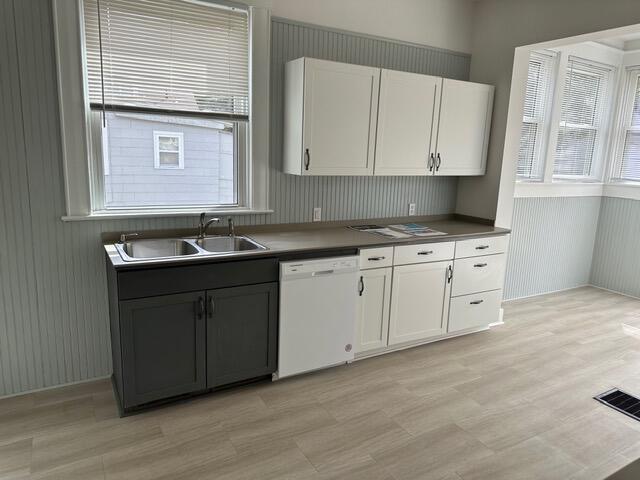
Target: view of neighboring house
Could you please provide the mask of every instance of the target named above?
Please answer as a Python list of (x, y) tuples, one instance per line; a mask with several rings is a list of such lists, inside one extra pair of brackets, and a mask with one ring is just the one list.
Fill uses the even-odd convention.
[(104, 178), (105, 206), (113, 208), (136, 206), (199, 205), (235, 204), (234, 189), (233, 123), (214, 120), (152, 114), (106, 113), (107, 123), (103, 140), (108, 148), (102, 150), (109, 153), (104, 158)]

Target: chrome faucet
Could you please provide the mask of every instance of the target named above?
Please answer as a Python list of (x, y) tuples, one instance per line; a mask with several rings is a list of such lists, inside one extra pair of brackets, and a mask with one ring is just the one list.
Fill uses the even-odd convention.
[(229, 217), (228, 220), (228, 235), (231, 237), (235, 237), (234, 221), (233, 221), (232, 217)]
[(121, 233), (119, 241), (120, 244), (124, 244), (127, 241), (132, 237), (137, 237), (140, 235), (137, 233)]
[(209, 226), (213, 223), (219, 223), (221, 219), (214, 217), (205, 222), (206, 213), (204, 212), (200, 214), (200, 217), (198, 230), (198, 234), (197, 238), (202, 241), (206, 236), (206, 231)]

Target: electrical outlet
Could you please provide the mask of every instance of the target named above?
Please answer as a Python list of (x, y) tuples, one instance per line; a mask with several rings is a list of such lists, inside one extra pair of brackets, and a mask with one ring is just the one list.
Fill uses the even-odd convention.
[(413, 216), (416, 215), (416, 204), (414, 203), (410, 203), (409, 205), (408, 214), (409, 216)]
[(316, 222), (321, 221), (321, 208), (319, 207), (315, 207), (313, 210), (313, 221)]

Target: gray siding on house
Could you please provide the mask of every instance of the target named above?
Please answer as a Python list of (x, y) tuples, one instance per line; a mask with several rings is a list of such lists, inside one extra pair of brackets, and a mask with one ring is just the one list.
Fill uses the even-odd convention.
[[(65, 213), (51, 2), (42, 0), (5, 0), (0, 3), (0, 89), (0, 142), (4, 147), (0, 162), (0, 396), (106, 375), (111, 373), (108, 329), (105, 269), (100, 237), (102, 232), (181, 228), (195, 228), (197, 218), (189, 217), (64, 223), (60, 219)], [(270, 183), (270, 199), (274, 214), (241, 216), (236, 218), (238, 224), (253, 224), (310, 221), (314, 205), (323, 207), (323, 219), (351, 219), (405, 214), (408, 201), (416, 202), (419, 214), (450, 213), (455, 208), (457, 178), (378, 177), (304, 178), (281, 174), (283, 65), (284, 61), (304, 55), (426, 73), (464, 79), (468, 78), (469, 56), (295, 24), (274, 18), (272, 36)]]
[(591, 275), (591, 283), (596, 286), (612, 290), (640, 298), (640, 201), (629, 199), (604, 197), (602, 203), (595, 245)]
[(515, 202), (511, 237), (508, 257), (504, 296), (505, 300), (520, 298), (590, 284), (590, 274), (601, 201), (601, 197), (547, 197), (545, 198), (516, 198)]
[[(118, 113), (107, 113), (107, 136), (103, 138), (108, 150), (105, 180), (105, 204), (110, 207), (180, 205), (198, 205), (235, 204), (234, 187), (233, 132), (224, 130), (223, 123), (202, 119), (181, 119), (176, 117)], [(183, 133), (183, 169), (155, 168), (154, 132)]]

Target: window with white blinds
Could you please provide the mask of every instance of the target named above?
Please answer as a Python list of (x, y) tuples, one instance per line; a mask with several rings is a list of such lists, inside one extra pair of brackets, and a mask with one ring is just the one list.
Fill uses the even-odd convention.
[(249, 24), (247, 11), (188, 0), (83, 0), (88, 92), (92, 108), (132, 111), (197, 114), (232, 120), (247, 120), (249, 113)]
[(609, 96), (612, 68), (574, 57), (569, 57), (564, 83), (564, 93), (562, 98), (560, 119), (554, 163), (554, 177), (582, 179), (593, 178), (602, 148), (606, 120), (607, 104)]
[(614, 176), (616, 180), (631, 181), (635, 182), (640, 181), (640, 71), (635, 68), (629, 71), (630, 94), (627, 98), (628, 105), (622, 105), (629, 110), (626, 116), (627, 118), (623, 126), (623, 133), (621, 157)]
[(520, 180), (539, 180), (543, 179), (546, 137), (552, 101), (554, 78), (557, 56), (554, 52), (546, 51), (535, 51), (530, 54), (524, 107), (523, 120), (517, 166), (517, 174)]

